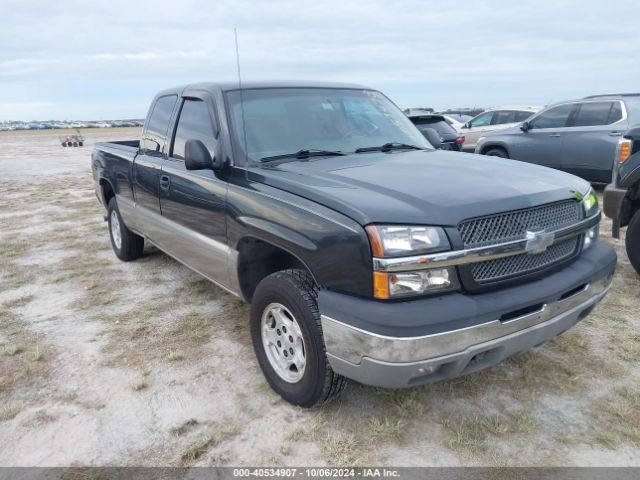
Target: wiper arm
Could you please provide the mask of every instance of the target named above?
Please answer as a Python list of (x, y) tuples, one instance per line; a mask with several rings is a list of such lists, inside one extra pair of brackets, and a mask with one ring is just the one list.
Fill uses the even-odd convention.
[(285, 159), (304, 159), (312, 157), (325, 156), (344, 156), (345, 153), (338, 151), (323, 150), (307, 149), (303, 149), (294, 153), (290, 153), (272, 156), (264, 157), (259, 160), (262, 162), (268, 162), (280, 160)]
[(390, 142), (383, 145), (371, 147), (364, 147), (356, 149), (354, 153), (359, 153), (375, 151), (380, 151), (385, 152), (393, 150), (423, 150), (423, 148), (413, 145), (401, 143), (394, 142)]

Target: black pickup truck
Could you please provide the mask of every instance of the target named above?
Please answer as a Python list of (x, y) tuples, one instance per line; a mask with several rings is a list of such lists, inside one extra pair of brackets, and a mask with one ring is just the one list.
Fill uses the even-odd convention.
[(612, 182), (604, 190), (604, 213), (613, 220), (613, 237), (620, 238), (620, 228), (627, 226), (625, 242), (628, 256), (633, 267), (640, 275), (640, 126), (627, 131), (619, 143), (616, 152), (616, 161), (614, 165)]
[(360, 85), (324, 83), (257, 83), (246, 85), (203, 83), (162, 91), (152, 102), (140, 141), (98, 143), (91, 157), (96, 194), (106, 209), (112, 247), (122, 261), (140, 258), (146, 240), (230, 292), (251, 303), (251, 333), (258, 362), (272, 388), (290, 403), (307, 407), (325, 402), (342, 391), (346, 377), (368, 384), (399, 389), (474, 372), (553, 338), (586, 317), (609, 289), (617, 259), (612, 247), (597, 241), (601, 212), (588, 182), (559, 171), (510, 160), (435, 150), (398, 107), (380, 92)]

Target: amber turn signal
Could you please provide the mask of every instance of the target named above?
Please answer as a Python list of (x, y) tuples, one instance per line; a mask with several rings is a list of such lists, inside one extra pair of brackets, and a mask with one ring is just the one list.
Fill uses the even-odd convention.
[(619, 150), (619, 156), (618, 161), (621, 165), (623, 163), (629, 158), (631, 150), (631, 140), (625, 139), (624, 139), (620, 141)]
[(381, 238), (379, 233), (377, 229), (374, 225), (365, 226), (365, 230), (369, 238), (373, 256), (376, 257), (384, 257), (384, 251)]
[(373, 272), (373, 281), (374, 297), (378, 299), (388, 299), (390, 295), (389, 294), (389, 283), (388, 274), (383, 272)]

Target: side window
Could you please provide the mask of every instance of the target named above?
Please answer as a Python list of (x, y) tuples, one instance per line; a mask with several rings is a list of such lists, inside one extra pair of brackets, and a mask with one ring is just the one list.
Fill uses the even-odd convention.
[(532, 116), (534, 112), (522, 111), (517, 111), (519, 112), (515, 112), (515, 122), (522, 122), (526, 120)]
[(611, 124), (619, 121), (622, 119), (623, 115), (621, 103), (620, 101), (614, 101), (610, 111), (608, 120), (607, 124)]
[(469, 122), (470, 123), (470, 127), (474, 128), (475, 127), (480, 127), (489, 125), (491, 122), (494, 112), (487, 112), (478, 116), (474, 119)]
[(142, 138), (141, 146), (145, 154), (155, 156), (161, 156), (163, 147), (166, 137), (168, 127), (172, 112), (177, 101), (177, 95), (170, 95), (168, 96), (160, 97), (156, 102), (149, 116)]
[(493, 125), (498, 125), (510, 123), (515, 123), (515, 113), (517, 112), (511, 111), (495, 111), (491, 123)]
[(619, 102), (584, 102), (586, 103), (581, 103), (572, 126), (591, 126), (606, 125), (611, 122), (609, 121), (610, 113), (614, 105), (617, 104), (619, 109)]
[(214, 132), (209, 111), (206, 104), (202, 100), (186, 99), (183, 104), (178, 121), (171, 154), (172, 158), (184, 159), (186, 141), (192, 139), (201, 140), (213, 156), (215, 143)]
[(551, 128), (560, 128), (566, 126), (570, 115), (574, 108), (575, 104), (564, 104), (545, 111), (530, 121), (530, 127), (538, 129)]

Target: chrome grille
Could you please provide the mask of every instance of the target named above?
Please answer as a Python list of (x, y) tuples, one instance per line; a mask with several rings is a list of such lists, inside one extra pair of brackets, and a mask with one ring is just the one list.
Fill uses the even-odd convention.
[[(523, 239), (528, 231), (552, 231), (575, 224), (582, 219), (580, 202), (572, 200), (568, 200), (526, 209), (482, 217), (465, 221), (458, 226), (465, 248), (475, 248)], [(546, 251), (539, 254), (521, 254), (472, 264), (470, 268), (474, 281), (478, 283), (487, 283), (536, 271), (553, 265), (572, 256), (578, 250), (580, 236), (551, 245)]]
[(556, 243), (549, 247), (546, 251), (539, 254), (521, 254), (473, 264), (471, 268), (474, 279), (478, 282), (489, 282), (498, 280), (518, 274), (522, 274), (527, 273), (550, 266), (562, 260), (567, 258), (575, 252), (577, 245), (577, 239), (573, 238)]

